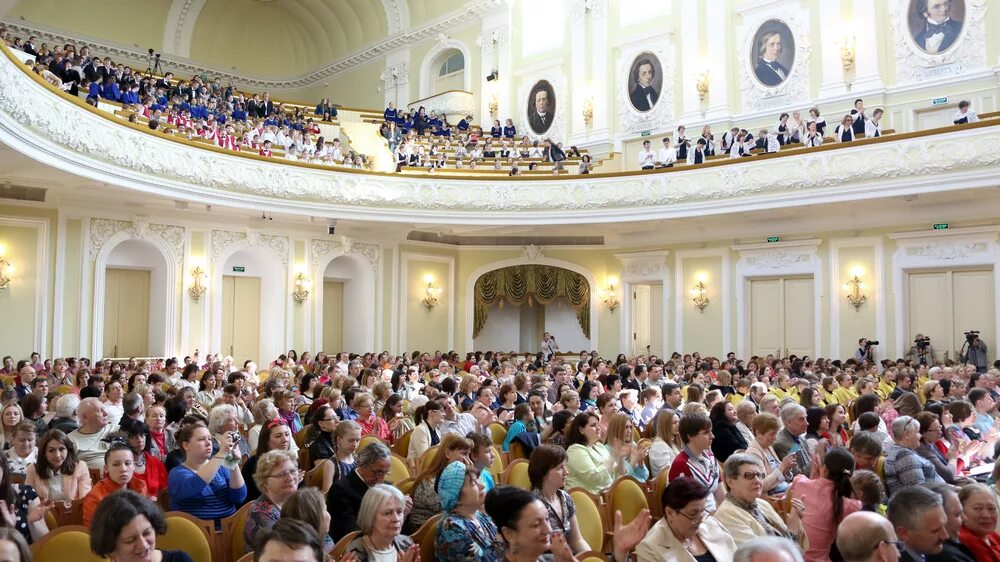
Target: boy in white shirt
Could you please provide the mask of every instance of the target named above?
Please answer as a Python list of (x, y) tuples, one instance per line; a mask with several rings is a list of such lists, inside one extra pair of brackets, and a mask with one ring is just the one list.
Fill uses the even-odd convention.
[(957, 125), (959, 124), (974, 123), (979, 121), (979, 118), (976, 112), (971, 109), (971, 103), (966, 100), (959, 101), (958, 109), (952, 122)]
[(676, 163), (676, 151), (671, 144), (671, 140), (669, 137), (662, 139), (663, 147), (659, 151), (657, 157), (658, 167), (662, 168), (671, 167)]
[(643, 142), (643, 148), (639, 155), (639, 165), (641, 170), (649, 170), (654, 169), (656, 160), (656, 155), (651, 149), (651, 144), (649, 140)]

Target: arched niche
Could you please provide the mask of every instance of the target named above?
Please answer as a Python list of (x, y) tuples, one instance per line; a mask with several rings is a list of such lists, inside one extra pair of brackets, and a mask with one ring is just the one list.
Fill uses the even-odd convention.
[[(495, 262), (476, 269), (470, 277), (467, 287), (466, 342), (468, 350), (529, 351), (535, 352), (539, 351), (542, 334), (547, 331), (555, 335), (562, 351), (587, 351), (598, 348), (598, 328), (597, 288), (593, 274), (589, 270), (571, 262), (543, 257), (532, 259), (523, 257)], [(559, 298), (542, 307), (538, 303), (517, 305), (505, 301), (502, 307), (497, 302), (488, 307), (488, 319), (479, 334), (474, 337), (476, 297), (476, 283), (487, 273), (518, 265), (545, 265), (573, 272), (583, 277), (589, 288), (589, 337), (584, 332), (577, 317), (577, 311), (567, 299)]]
[[(109, 322), (118, 324), (125, 329), (131, 328), (135, 315), (142, 314), (144, 304), (147, 320), (143, 323), (147, 333), (146, 356), (168, 356), (174, 353), (175, 312), (177, 288), (177, 270), (169, 250), (157, 238), (143, 239), (132, 238), (126, 233), (119, 233), (110, 239), (101, 250), (95, 263), (95, 277), (93, 331), (93, 357), (106, 357), (105, 332)], [(114, 285), (116, 272), (112, 271), (109, 278), (109, 269), (127, 272), (142, 272), (148, 275), (148, 295), (141, 303), (133, 300), (142, 288), (133, 287), (123, 303), (126, 307), (111, 311), (117, 314), (117, 318), (110, 318), (106, 309), (109, 304), (108, 291), (117, 289), (109, 286), (109, 279)], [(133, 350), (122, 349), (118, 355), (132, 354)], [(128, 283), (132, 276), (125, 275), (123, 280)]]
[[(331, 258), (322, 269), (318, 279), (314, 282), (317, 312), (315, 316), (315, 348), (330, 355), (340, 351), (365, 350), (374, 349), (375, 341), (376, 280), (374, 272), (366, 259), (356, 254), (343, 254)], [(330, 339), (327, 333), (331, 321), (340, 324), (341, 342), (341, 349), (326, 349), (324, 344)], [(326, 295), (327, 283), (341, 284), (338, 295)], [(330, 302), (335, 297), (339, 299), (339, 303)], [(333, 319), (326, 318), (327, 314), (333, 314)]]
[(269, 360), (288, 349), (286, 338), (286, 314), (291, 297), (285, 266), (273, 251), (261, 247), (231, 246), (218, 257), (209, 291), (212, 296), (212, 343), (214, 349), (225, 355), (230, 353), (228, 347), (223, 350), (223, 310), (224, 276), (259, 278), (259, 345), (256, 357), (234, 357), (234, 362), (241, 365), (247, 359), (252, 359), (259, 365), (266, 365)]
[(449, 39), (442, 42), (436, 43), (424, 57), (421, 63), (419, 78), (419, 98), (423, 99), (441, 93), (434, 90), (437, 83), (438, 73), (441, 65), (448, 57), (457, 52), (462, 54), (464, 61), (464, 73), (461, 90), (472, 91), (472, 75), (470, 67), (472, 60), (470, 51), (464, 43), (453, 39)]

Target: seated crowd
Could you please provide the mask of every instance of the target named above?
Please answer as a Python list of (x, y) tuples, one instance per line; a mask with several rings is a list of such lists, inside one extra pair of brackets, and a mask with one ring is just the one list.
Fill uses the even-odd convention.
[[(931, 362), (755, 357), (745, 360), (687, 355), (602, 358), (595, 352), (576, 355), (456, 354), (328, 354), (288, 351), (259, 373), (252, 360), (237, 366), (230, 357), (114, 361), (79, 358), (3, 358), (0, 421), (0, 505), (8, 532), (0, 535), (20, 549), (51, 532), (48, 511), (75, 501), (96, 554), (112, 555), (141, 539), (144, 549), (153, 549), (167, 509), (216, 523), (242, 510), (245, 551), (261, 554), (276, 535), (286, 548), (315, 547), (317, 560), (336, 549), (341, 560), (417, 560), (422, 546), (432, 549), (434, 560), (570, 560), (596, 550), (624, 562), (632, 552), (641, 560), (750, 560), (743, 552), (783, 551), (794, 561), (865, 560), (882, 548), (901, 548), (914, 559), (1000, 562), (998, 524), (1000, 417), (997, 413), (999, 366)], [(614, 489), (629, 480), (642, 490), (623, 519)], [(608, 536), (591, 533), (595, 509)], [(188, 560), (183, 553), (163, 552), (166, 560)], [(515, 463), (527, 463), (518, 478)]]
[(109, 58), (92, 55), (88, 46), (38, 44), (34, 36), (23, 39), (11, 36), (7, 29), (0, 27), (0, 38), (10, 47), (32, 56), (31, 69), (52, 85), (74, 96), (82, 96), (95, 107), (110, 102), (122, 106), (115, 114), (129, 122), (145, 124), (150, 128), (226, 149), (323, 165), (369, 170), (371, 163), (367, 157), (341, 145), (340, 138), (326, 139), (317, 121), (335, 120), (338, 110), (325, 98), (314, 109), (272, 100), (269, 93), (249, 94), (238, 91), (231, 84), (224, 86), (219, 78), (210, 80), (197, 75), (188, 80), (176, 79), (171, 71), (158, 78), (150, 72), (142, 73)]

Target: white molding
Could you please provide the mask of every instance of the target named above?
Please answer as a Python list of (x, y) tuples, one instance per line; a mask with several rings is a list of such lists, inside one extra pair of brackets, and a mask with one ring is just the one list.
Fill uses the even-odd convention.
[(667, 354), (669, 349), (670, 335), (666, 312), (672, 304), (671, 272), (667, 260), (670, 252), (657, 250), (623, 253), (613, 255), (622, 262), (620, 285), (622, 291), (619, 341), (621, 351), (630, 355), (633, 311), (630, 295), (633, 285), (655, 282), (661, 282), (662, 302), (661, 324), (662, 328), (661, 355)]
[(748, 281), (755, 278), (781, 278), (786, 276), (811, 275), (813, 279), (814, 293), (814, 342), (813, 357), (822, 357), (824, 353), (822, 342), (822, 316), (823, 278), (822, 264), (818, 253), (821, 240), (812, 239), (770, 244), (750, 244), (736, 245), (730, 248), (740, 254), (735, 267), (737, 331), (737, 355), (743, 357), (750, 356), (749, 312), (750, 302)]
[(424, 99), (434, 95), (434, 84), (437, 74), (434, 62), (437, 57), (448, 50), (455, 49), (461, 52), (464, 58), (463, 83), (463, 90), (471, 92), (473, 88), (473, 79), (471, 50), (464, 42), (450, 38), (444, 41), (437, 41), (424, 56), (420, 64), (419, 77), (418, 99)]
[[(379, 283), (381, 278), (381, 255), (379, 255), (378, 265), (373, 264), (362, 254), (356, 251), (344, 252), (344, 246), (339, 242), (332, 242), (335, 248), (322, 254), (316, 254), (317, 245), (330, 243), (331, 241), (312, 239), (306, 241), (308, 257), (306, 264), (306, 271), (313, 283), (312, 299), (316, 313), (312, 318), (306, 320), (313, 322), (312, 339), (317, 350), (322, 350), (324, 337), (323, 320), (325, 289), (324, 283), (326, 270), (335, 259), (346, 258), (356, 263), (365, 278), (349, 280), (356, 281), (363, 286), (368, 285), (373, 287), (373, 301), (365, 304), (376, 311), (371, 332), (365, 335), (365, 349), (375, 350), (380, 338), (379, 334), (382, 324), (380, 311), (382, 287)], [(332, 349), (326, 353), (333, 353)]]
[[(988, 267), (993, 271), (994, 295), (1000, 295), (1000, 246), (998, 242), (1000, 227), (975, 227), (962, 229), (935, 231), (902, 233), (888, 236), (896, 242), (896, 249), (891, 258), (892, 266), (893, 291), (895, 296), (894, 309), (895, 335), (894, 342), (897, 353), (904, 349), (908, 323), (908, 275), (910, 271), (931, 269), (944, 270), (966, 267)], [(994, 296), (994, 334), (1000, 333), (1000, 298)]]
[(731, 350), (732, 314), (731, 281), (732, 277), (731, 268), (731, 253), (729, 248), (720, 247), (716, 248), (681, 250), (675, 251), (674, 280), (675, 296), (674, 300), (675, 308), (674, 312), (675, 352), (685, 353), (684, 344), (683, 315), (684, 305), (688, 302), (683, 275), (684, 270), (683, 261), (689, 258), (695, 258), (716, 257), (721, 259), (721, 300), (717, 305), (722, 306), (722, 327), (721, 342), (723, 353), (727, 353)]
[(162, 43), (164, 51), (177, 56), (186, 58), (190, 57), (191, 41), (201, 11), (208, 0), (173, 0), (169, 9), (164, 26), (163, 39)]
[[(32, 328), (32, 340), (33, 350), (45, 356), (47, 337), (47, 318), (49, 258), (49, 221), (45, 219), (34, 219), (18, 217), (0, 216), (0, 225), (18, 228), (28, 228), (36, 230), (35, 265), (36, 276), (34, 280), (35, 284), (34, 309), (34, 322)], [(16, 283), (16, 270), (12, 283)], [(11, 322), (16, 319), (6, 319)]]
[(885, 283), (884, 250), (884, 238), (877, 236), (868, 237), (832, 239), (828, 241), (829, 249), (830, 346), (827, 354), (833, 357), (839, 352), (840, 340), (840, 312), (844, 296), (840, 291), (843, 282), (840, 276), (840, 250), (846, 248), (873, 248), (873, 270), (870, 277), (874, 280), (874, 291), (870, 286), (866, 290), (868, 299), (865, 306), (875, 305), (876, 340), (887, 341), (887, 307), (886, 302), (889, 297)]
[[(62, 346), (62, 330), (65, 301), (63, 293), (65, 284), (66, 254), (66, 237), (67, 219), (64, 214), (57, 209), (57, 229), (56, 236), (53, 311), (53, 323), (51, 345), (51, 349), (48, 356), (54, 358), (63, 357)], [(80, 266), (84, 265), (81, 260)], [(44, 352), (39, 350), (40, 354)]]
[(591, 350), (599, 350), (599, 288), (594, 273), (585, 267), (576, 263), (564, 260), (542, 256), (531, 259), (523, 256), (500, 260), (485, 264), (475, 269), (469, 276), (466, 283), (466, 315), (465, 351), (472, 351), (474, 347), (473, 337), (475, 286), (476, 281), (484, 274), (494, 270), (516, 265), (527, 265), (532, 264), (553, 266), (569, 270), (583, 275), (590, 285), (590, 346)]
[[(453, 257), (402, 251), (400, 255), (401, 267), (399, 299), (399, 314), (400, 318), (399, 331), (399, 343), (400, 351), (414, 351), (407, 349), (407, 331), (408, 313), (407, 300), (410, 293), (409, 289), (406, 285), (408, 272), (408, 265), (410, 261), (419, 261), (448, 264), (448, 293), (447, 297), (448, 311), (448, 329), (446, 350), (455, 350), (455, 319), (458, 312), (455, 308), (457, 288), (457, 284), (455, 276), (455, 261)], [(467, 326), (467, 331), (471, 335), (471, 319)], [(429, 352), (432, 350), (420, 350)]]
[(83, 355), (88, 348), (87, 331), (85, 327), (89, 325), (90, 317), (90, 307), (96, 299), (92, 291), (93, 275), (95, 270), (93, 261), (89, 259), (90, 251), (90, 224), (91, 216), (81, 220), (81, 273), (79, 315), (79, 341), (78, 354)]
[(398, 354), (403, 351), (399, 345), (400, 328), (399, 323), (400, 312), (399, 307), (400, 303), (399, 290), (401, 283), (399, 275), (400, 264), (399, 263), (399, 249), (398, 244), (393, 244), (391, 248), (391, 282), (390, 305), (390, 339), (389, 346), (393, 353)]

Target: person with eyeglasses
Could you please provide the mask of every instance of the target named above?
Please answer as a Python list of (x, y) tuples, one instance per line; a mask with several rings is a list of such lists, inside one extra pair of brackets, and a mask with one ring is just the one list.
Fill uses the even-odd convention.
[[(384, 482), (391, 469), (391, 452), (385, 444), (380, 442), (372, 442), (359, 450), (355, 456), (357, 467), (345, 477), (336, 482), (330, 489), (327, 496), (327, 509), (331, 517), (330, 534), (333, 540), (337, 541), (349, 533), (360, 529), (357, 520), (363, 498), (370, 487)], [(412, 500), (406, 496), (405, 515), (412, 511)]]
[(256, 470), (253, 476), (261, 495), (255, 500), (251, 502), (243, 531), (245, 542), (245, 552), (251, 552), (255, 537), (274, 526), (280, 518), (283, 504), (297, 489), (304, 475), (299, 469), (296, 456), (285, 451), (273, 450), (261, 456), (257, 463)]
[(731, 535), (715, 518), (709, 516), (706, 502), (712, 491), (697, 480), (686, 476), (681, 476), (671, 480), (663, 492), (661, 498), (665, 514), (650, 529), (636, 548), (637, 559), (643, 562), (727, 562), (733, 559), (737, 547)]
[(942, 553), (944, 542), (950, 538), (947, 526), (948, 519), (941, 496), (922, 486), (909, 486), (898, 491), (890, 498), (886, 515), (894, 527), (899, 538), (903, 543), (899, 560), (903, 562), (923, 562), (930, 556)]
[(919, 455), (916, 451), (921, 444), (920, 422), (909, 416), (900, 416), (893, 421), (891, 427), (893, 441), (885, 446), (885, 474), (888, 493), (891, 495), (906, 487), (928, 482), (943, 482), (942, 478), (938, 475), (932, 462)]
[(726, 497), (714, 516), (732, 536), (735, 543), (739, 546), (757, 537), (772, 536), (786, 538), (799, 544), (804, 549), (806, 545), (806, 534), (802, 522), (805, 506), (801, 499), (793, 498), (792, 508), (788, 515), (787, 524), (768, 502), (760, 498), (764, 490), (763, 482), (767, 475), (759, 461), (753, 456), (742, 453), (737, 453), (730, 456), (724, 464), (723, 471), (727, 492)]
[(898, 538), (892, 524), (885, 518), (877, 514), (869, 512), (856, 512), (845, 517), (838, 528), (836, 544), (844, 562), (898, 562), (904, 545)]

